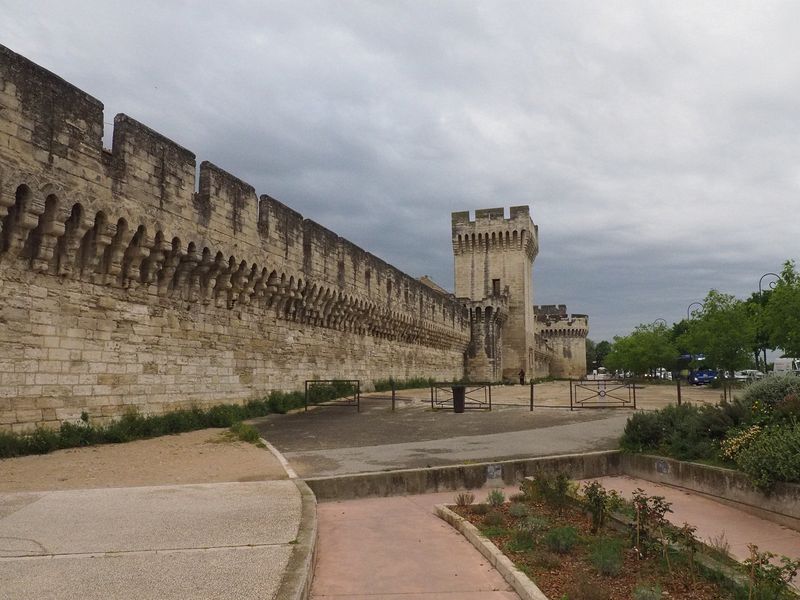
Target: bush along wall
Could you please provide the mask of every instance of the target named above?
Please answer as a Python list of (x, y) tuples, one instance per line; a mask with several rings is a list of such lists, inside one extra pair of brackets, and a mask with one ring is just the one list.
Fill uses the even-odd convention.
[[(276, 413), (283, 414), (290, 410), (303, 407), (305, 402), (304, 392), (289, 392), (273, 391), (263, 399), (252, 400), (244, 404), (219, 404), (206, 409), (194, 408), (177, 410), (157, 415), (142, 415), (133, 410), (115, 421), (105, 425), (96, 425), (91, 422), (88, 414), (84, 412), (77, 423), (63, 422), (59, 429), (38, 428), (28, 433), (16, 433), (0, 431), (0, 459), (33, 454), (43, 454), (62, 449), (108, 443), (119, 443), (208, 428), (229, 427), (244, 420)], [(309, 402), (313, 404), (352, 394), (352, 386), (337, 384), (333, 385), (313, 385), (309, 391)]]
[(800, 378), (790, 375), (772, 377), (753, 383), (731, 402), (723, 402), (715, 406), (671, 405), (658, 411), (637, 413), (628, 420), (621, 441), (621, 448), (626, 451), (640, 453), (656, 453), (682, 460), (705, 460), (740, 470), (747, 474), (757, 487), (767, 491), (777, 482), (800, 483)]

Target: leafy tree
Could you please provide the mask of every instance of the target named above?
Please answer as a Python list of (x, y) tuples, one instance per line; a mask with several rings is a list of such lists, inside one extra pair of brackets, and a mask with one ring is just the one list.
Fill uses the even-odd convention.
[(708, 364), (733, 372), (748, 365), (752, 358), (751, 351), (756, 345), (756, 321), (747, 304), (731, 295), (711, 289), (705, 299), (702, 310), (695, 313), (695, 317), (689, 321), (686, 332), (679, 337), (678, 345), (686, 348), (694, 354), (704, 353)]
[(670, 330), (664, 324), (643, 324), (636, 327), (630, 335), (622, 337), (616, 336), (610, 352), (605, 358), (605, 366), (613, 370), (622, 370), (631, 371), (637, 374), (643, 374), (662, 367), (672, 369), (675, 363), (677, 355), (677, 348), (671, 339)]
[(603, 340), (598, 343), (595, 350), (596, 358), (598, 365), (605, 366), (605, 360), (607, 356), (610, 352), (612, 346), (610, 342), (606, 340)]
[(762, 322), (769, 341), (769, 347), (782, 349), (787, 356), (800, 356), (800, 276), (797, 272), (794, 261), (786, 261), (781, 276), (775, 287), (771, 292), (764, 308)]

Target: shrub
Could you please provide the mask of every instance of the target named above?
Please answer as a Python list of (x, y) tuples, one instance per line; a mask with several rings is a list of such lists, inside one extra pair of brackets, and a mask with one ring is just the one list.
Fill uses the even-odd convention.
[(484, 518), (484, 525), (491, 527), (498, 527), (504, 524), (505, 521), (502, 513), (496, 510), (490, 510)]
[(509, 549), (515, 552), (522, 552), (531, 550), (535, 544), (535, 540), (531, 531), (523, 529), (515, 529), (512, 534), (511, 540), (509, 543)]
[(800, 482), (800, 423), (795, 422), (787, 425), (773, 425), (763, 430), (760, 435), (745, 447), (740, 450), (736, 456), (736, 463), (739, 468), (748, 475), (757, 487), (766, 490), (770, 489), (776, 481), (791, 482)]
[(663, 595), (662, 588), (658, 585), (652, 586), (647, 585), (643, 586), (637, 586), (634, 591), (633, 596), (634, 600), (662, 600)]
[(630, 417), (626, 423), (620, 445), (623, 449), (632, 452), (640, 453), (659, 448), (664, 437), (664, 433), (658, 412), (637, 412)]
[(509, 513), (512, 517), (519, 518), (527, 517), (529, 512), (527, 506), (521, 503), (512, 503), (509, 508)]
[(430, 387), (435, 381), (434, 379), (419, 377), (415, 377), (404, 380), (396, 380), (392, 379), (376, 380), (374, 384), (375, 391), (383, 392), (384, 391), (390, 391), (392, 388), (392, 384), (394, 383), (395, 390), (425, 388)]
[(456, 495), (455, 502), (457, 507), (465, 507), (473, 504), (475, 497), (473, 493), (469, 492), (462, 492)]
[(610, 600), (611, 596), (609, 590), (597, 582), (584, 577), (568, 587), (566, 597), (570, 600)]
[(484, 503), (481, 503), (472, 505), (471, 510), (473, 514), (480, 515), (486, 515), (489, 510), (489, 506)]
[(487, 502), (490, 506), (494, 507), (498, 507), (502, 505), (505, 501), (505, 496), (502, 490), (498, 489), (492, 489), (487, 496)]
[(537, 566), (549, 569), (553, 569), (559, 567), (562, 561), (560, 556), (558, 554), (545, 550), (539, 549), (531, 557), (532, 562)]
[(583, 501), (584, 505), (591, 515), (592, 519), (592, 532), (595, 533), (603, 526), (610, 509), (611, 503), (611, 496), (605, 488), (599, 482), (595, 481), (584, 485), (583, 491), (584, 497)]
[(230, 432), (240, 440), (245, 442), (259, 445), (262, 444), (260, 440), (260, 435), (257, 429), (250, 425), (240, 422), (235, 422), (230, 428)]
[(762, 430), (761, 425), (753, 425), (743, 430), (731, 430), (721, 444), (720, 449), (722, 457), (727, 460), (734, 461), (739, 452), (751, 444), (758, 436)]
[(754, 406), (757, 402), (760, 407), (766, 407), (768, 417), (772, 409), (781, 404), (788, 396), (800, 394), (800, 378), (791, 374), (789, 375), (775, 375), (764, 378), (753, 383), (746, 388), (741, 396), (742, 402), (747, 406)]
[(796, 595), (787, 588), (787, 584), (795, 577), (800, 567), (800, 561), (790, 559), (785, 556), (780, 557), (780, 563), (776, 562), (778, 557), (770, 552), (760, 552), (757, 546), (749, 543), (748, 548), (750, 552), (750, 557), (743, 562), (749, 575), (749, 596), (756, 600), (784, 600), (797, 599)]
[(623, 561), (622, 554), (622, 544), (619, 540), (608, 538), (601, 538), (593, 545), (590, 555), (590, 559), (592, 563), (602, 575), (609, 576), (615, 576), (619, 574), (622, 568)]
[(520, 528), (524, 528), (532, 532), (542, 532), (547, 530), (550, 526), (550, 522), (546, 518), (535, 516), (529, 516), (520, 526)]
[(527, 494), (531, 495), (535, 498), (543, 501), (550, 506), (557, 509), (560, 514), (568, 502), (569, 494), (572, 484), (568, 476), (562, 472), (554, 476), (546, 474), (540, 474), (535, 476), (531, 482)]
[(578, 532), (574, 527), (566, 526), (565, 527), (555, 528), (549, 531), (544, 537), (544, 541), (549, 549), (560, 554), (565, 554), (571, 551), (578, 541)]
[[(31, 454), (40, 454), (62, 449), (105, 443), (120, 443), (212, 427), (230, 427), (243, 420), (273, 413), (281, 413), (304, 405), (304, 395), (299, 392), (287, 392), (272, 391), (268, 397), (261, 400), (253, 400), (244, 405), (216, 405), (204, 410), (199, 408), (181, 409), (158, 415), (142, 415), (134, 410), (126, 413), (119, 419), (106, 425), (95, 425), (90, 422), (89, 415), (84, 412), (77, 423), (64, 422), (58, 430), (41, 428), (25, 433), (0, 432), (0, 459)], [(341, 389), (329, 386), (336, 393), (340, 393)]]

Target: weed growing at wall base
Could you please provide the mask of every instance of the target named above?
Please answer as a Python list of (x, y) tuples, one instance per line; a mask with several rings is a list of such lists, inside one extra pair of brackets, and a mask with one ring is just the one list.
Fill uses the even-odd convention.
[[(159, 415), (142, 415), (135, 411), (128, 412), (118, 420), (106, 425), (93, 425), (85, 413), (78, 423), (63, 422), (59, 429), (38, 428), (28, 433), (17, 433), (0, 431), (0, 459), (33, 454), (45, 454), (56, 450), (107, 443), (119, 443), (208, 428), (219, 428), (237, 426), (241, 421), (274, 413), (281, 414), (304, 405), (304, 396), (302, 392), (287, 392), (273, 391), (264, 399), (250, 401), (242, 405), (222, 404), (205, 409), (195, 408), (178, 410)], [(329, 398), (334, 391), (320, 390), (309, 399), (313, 402), (318, 402)], [(252, 438), (253, 433), (242, 429), (243, 434)]]

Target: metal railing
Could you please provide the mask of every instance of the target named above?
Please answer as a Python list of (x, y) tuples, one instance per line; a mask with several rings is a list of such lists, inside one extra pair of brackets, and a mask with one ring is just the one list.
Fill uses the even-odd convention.
[(454, 410), (454, 401), (453, 386), (459, 386), (465, 388), (465, 399), (464, 406), (465, 410), (486, 410), (491, 411), (492, 407), (492, 395), (491, 391), (492, 387), (491, 383), (476, 383), (462, 384), (447, 382), (436, 382), (431, 384), (430, 389), (430, 396), (431, 408), (434, 410)]
[(577, 408), (629, 408), (636, 409), (636, 387), (632, 382), (622, 379), (610, 379), (588, 380), (582, 379), (580, 380), (570, 380), (570, 410)]

